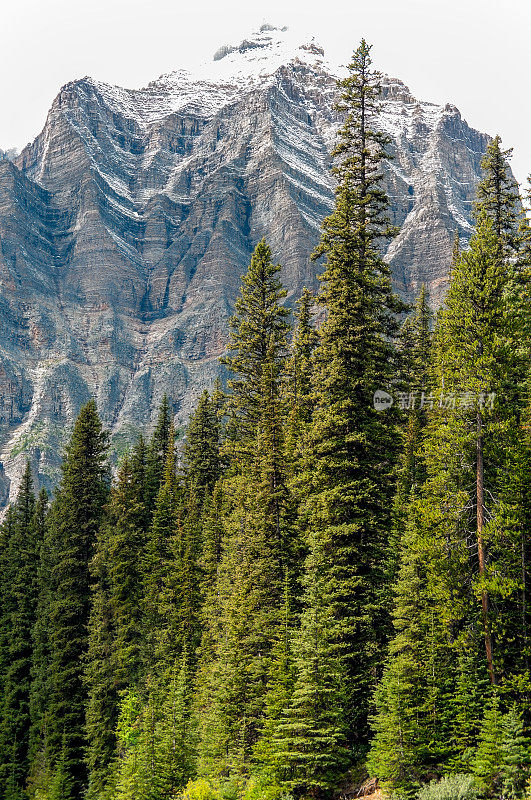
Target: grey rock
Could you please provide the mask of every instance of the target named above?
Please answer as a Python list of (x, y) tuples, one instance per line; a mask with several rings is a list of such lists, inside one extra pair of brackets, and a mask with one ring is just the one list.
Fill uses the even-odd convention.
[[(14, 494), (26, 460), (30, 459), (39, 483), (50, 488), (57, 480), (62, 446), (81, 404), (94, 395), (117, 457), (141, 431), (149, 431), (164, 391), (172, 398), (177, 424), (184, 424), (198, 394), (214, 380), (227, 337), (227, 323), (254, 245), (265, 236), (281, 266), (290, 304), (305, 286), (316, 287), (321, 266), (308, 259), (319, 237), (319, 225), (334, 203), (329, 154), (339, 121), (335, 111), (336, 73), (315, 41), (286, 51), (285, 33), (266, 25), (250, 40), (218, 50), (210, 72), (195, 76), (182, 71), (163, 76), (141, 90), (125, 90), (86, 78), (64, 85), (51, 107), (42, 133), (13, 160), (0, 158), (0, 429), (1, 439), (0, 504)], [(382, 129), (391, 135), (393, 159), (384, 177), (400, 232), (387, 251), (397, 291), (411, 299), (424, 281), (437, 305), (445, 291), (455, 230), (465, 241), (470, 234), (472, 202), (488, 137), (470, 128), (455, 107), (418, 102), (400, 80), (384, 78)]]

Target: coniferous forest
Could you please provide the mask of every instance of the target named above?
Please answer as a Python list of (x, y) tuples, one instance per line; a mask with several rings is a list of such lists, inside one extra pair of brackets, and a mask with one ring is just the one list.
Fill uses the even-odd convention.
[(436, 315), (423, 286), (413, 309), (394, 295), (382, 245), (398, 232), (390, 223), (382, 173), (389, 142), (378, 130), (379, 74), (372, 69), (369, 45), (362, 41), (341, 84), (337, 110), (343, 120), (333, 153), (336, 201), (312, 258), (321, 262), (321, 289), (316, 296), (305, 289), (291, 315), (273, 254), (265, 240), (258, 243), (241, 286), (219, 382), (201, 395), (182, 438), (174, 430), (171, 400), (165, 397), (151, 439), (140, 438), (111, 474), (108, 437), (92, 400), (82, 408), (64, 455), (61, 480), (53, 496), (35, 493), (30, 467), (0, 529), (0, 800), (270, 800), (359, 796), (377, 788), (387, 797), (427, 800), (531, 798), (531, 403), (531, 236), (521, 196), (498, 136), (487, 146), (475, 209), (475, 231), (466, 249), (456, 240), (447, 299)]

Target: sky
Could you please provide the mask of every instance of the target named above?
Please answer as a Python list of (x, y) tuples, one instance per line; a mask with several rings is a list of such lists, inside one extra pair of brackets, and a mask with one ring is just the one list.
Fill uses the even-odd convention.
[(3, 32), (0, 53), (0, 148), (22, 147), (41, 130), (53, 99), (64, 82), (85, 76), (136, 89), (163, 73), (208, 60), (221, 44), (236, 44), (265, 21), (301, 32), (301, 38), (313, 34), (331, 60), (345, 64), (362, 36), (373, 44), (373, 58), (377, 68), (404, 81), (418, 99), (455, 104), (470, 125), (492, 135), (501, 134), (504, 147), (514, 147), (513, 170), (522, 183), (531, 171), (531, 104), (528, 87), (531, 68), (531, 3), (527, 0), (322, 0), (245, 0), (180, 0), (0, 0), (0, 28)]

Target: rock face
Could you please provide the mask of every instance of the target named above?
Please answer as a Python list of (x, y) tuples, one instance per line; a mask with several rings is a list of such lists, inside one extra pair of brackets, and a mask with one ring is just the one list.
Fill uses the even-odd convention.
[[(64, 85), (53, 104), (41, 135), (15, 158), (0, 158), (0, 429), (1, 441), (0, 504), (12, 493), (27, 457), (43, 485), (50, 487), (56, 481), (63, 440), (81, 404), (94, 394), (117, 454), (150, 423), (164, 391), (172, 398), (178, 423), (184, 421), (198, 393), (212, 382), (226, 339), (226, 324), (254, 245), (265, 236), (282, 268), (291, 301), (305, 285), (314, 287), (321, 268), (307, 258), (318, 238), (320, 223), (334, 203), (329, 155), (338, 121), (334, 108), (337, 72), (314, 42), (293, 48), (287, 31), (265, 27), (238, 46), (220, 48), (212, 63), (196, 74), (180, 71), (159, 78), (142, 90), (125, 90), (86, 78)], [(444, 292), (455, 230), (465, 239), (470, 235), (472, 202), (488, 137), (470, 128), (455, 107), (418, 102), (400, 80), (384, 78), (381, 126), (391, 136), (393, 159), (385, 177), (400, 233), (387, 250), (397, 291), (411, 297), (424, 281), (437, 303)]]

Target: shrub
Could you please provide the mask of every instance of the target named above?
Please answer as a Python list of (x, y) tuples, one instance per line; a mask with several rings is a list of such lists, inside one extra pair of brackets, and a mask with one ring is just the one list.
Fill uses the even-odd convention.
[(426, 785), (421, 788), (418, 794), (418, 800), (476, 800), (479, 796), (479, 792), (472, 775), (468, 774), (455, 774), (445, 776), (439, 780), (435, 780)]
[(294, 800), (286, 789), (276, 784), (269, 783), (265, 783), (252, 777), (247, 783), (244, 791), (242, 795), (242, 800)]
[(201, 778), (189, 782), (183, 791), (182, 796), (182, 800), (221, 800), (221, 794), (218, 788), (212, 785), (208, 780)]

